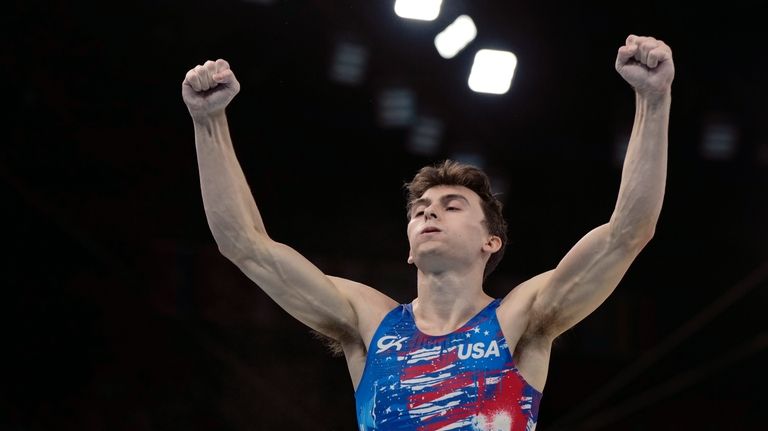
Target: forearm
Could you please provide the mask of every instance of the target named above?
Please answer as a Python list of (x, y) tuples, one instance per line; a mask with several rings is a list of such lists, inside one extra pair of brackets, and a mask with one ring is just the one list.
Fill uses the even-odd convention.
[(280, 306), (297, 319), (313, 329), (338, 340), (358, 339), (357, 315), (346, 295), (323, 272), (292, 248), (269, 239), (244, 174), (237, 160), (231, 140), (225, 115), (222, 110), (217, 114), (193, 116), (197, 154), (204, 208), (208, 223), (221, 253), (233, 263)]
[(221, 250), (243, 250), (255, 233), (266, 235), (266, 231), (244, 174), (237, 160), (229, 132), (226, 116), (223, 111), (219, 114), (194, 119), (195, 139), (203, 202), (205, 212), (209, 226), (216, 242)]
[(661, 209), (664, 196), (666, 180), (668, 132), (671, 98), (671, 94), (668, 92), (663, 95), (650, 99), (636, 94), (636, 112), (632, 131), (623, 166), (621, 182), (616, 206), (610, 222), (612, 237), (617, 238), (642, 241), (648, 240), (653, 234)]

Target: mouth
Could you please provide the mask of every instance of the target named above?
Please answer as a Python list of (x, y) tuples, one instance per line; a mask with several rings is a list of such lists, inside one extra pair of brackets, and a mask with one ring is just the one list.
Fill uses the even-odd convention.
[(435, 227), (433, 227), (429, 226), (431, 227), (426, 227), (419, 233), (421, 234), (425, 234), (441, 232), (441, 230)]

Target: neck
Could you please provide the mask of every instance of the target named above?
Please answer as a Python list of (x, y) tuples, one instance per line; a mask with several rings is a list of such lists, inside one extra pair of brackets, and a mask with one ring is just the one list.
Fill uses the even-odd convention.
[(451, 332), (461, 326), (484, 307), (493, 299), (482, 290), (482, 267), (480, 271), (476, 270), (465, 273), (450, 271), (431, 273), (418, 270), (418, 296), (414, 301), (414, 313), (419, 323), (420, 331), (430, 334), (442, 334)]

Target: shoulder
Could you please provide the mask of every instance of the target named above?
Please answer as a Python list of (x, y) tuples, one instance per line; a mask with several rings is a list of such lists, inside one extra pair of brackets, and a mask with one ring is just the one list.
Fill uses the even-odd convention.
[(499, 313), (505, 313), (528, 312), (541, 289), (549, 283), (554, 270), (549, 270), (528, 279), (514, 287), (502, 300), (499, 309)]
[(525, 335), (530, 335), (534, 330), (539, 318), (533, 315), (533, 304), (542, 288), (548, 284), (554, 270), (550, 270), (542, 273), (530, 278), (514, 287), (502, 300), (497, 311), (497, 316), (502, 329), (509, 340), (518, 340)]
[(398, 303), (387, 295), (374, 288), (362, 283), (335, 276), (327, 276), (332, 282), (353, 306), (359, 305), (370, 311), (380, 308), (386, 309), (388, 311), (395, 307)]
[(340, 277), (330, 276), (328, 277), (349, 302), (354, 310), (358, 320), (357, 329), (360, 337), (367, 347), (376, 330), (383, 319), (389, 312), (399, 305), (399, 303), (387, 295), (374, 288), (367, 285)]

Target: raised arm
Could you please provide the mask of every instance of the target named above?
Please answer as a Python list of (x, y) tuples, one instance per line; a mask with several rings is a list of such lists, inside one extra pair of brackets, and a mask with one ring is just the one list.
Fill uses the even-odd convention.
[(534, 289), (528, 331), (553, 338), (571, 327), (595, 310), (611, 294), (634, 260), (653, 236), (662, 205), (666, 179), (668, 129), (674, 68), (671, 49), (664, 43), (654, 38), (629, 35), (624, 46), (619, 48), (616, 61), (616, 70), (635, 89), (636, 113), (623, 168), (616, 206), (609, 222), (591, 231), (575, 245), (552, 271), (536, 278)]
[(226, 61), (220, 59), (196, 66), (187, 73), (182, 85), (182, 95), (193, 120), (197, 155), (204, 209), (210, 229), (221, 253), (233, 262), (287, 312), (308, 326), (338, 341), (357, 334), (357, 315), (343, 290), (345, 286), (343, 280), (328, 277), (292, 248), (272, 240), (267, 233), (245, 177), (236, 157), (229, 132), (225, 109), (239, 91), (240, 85)]

